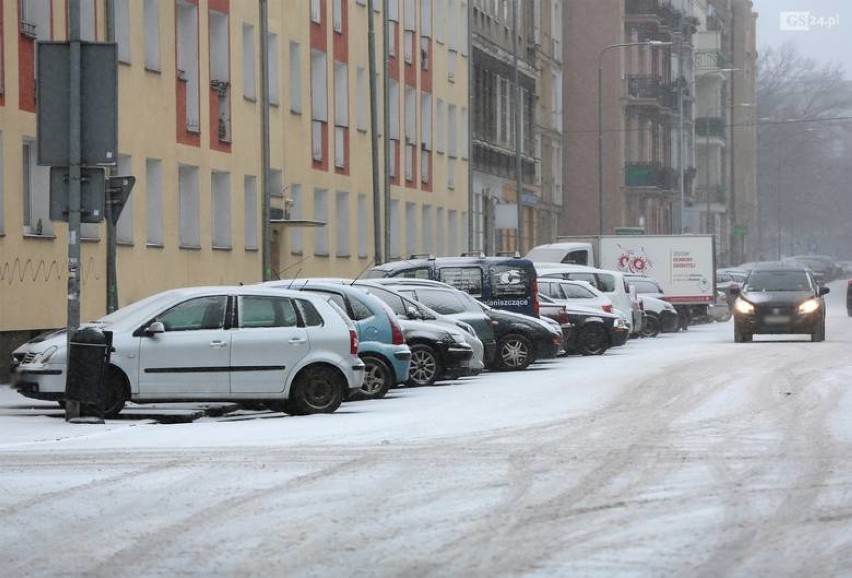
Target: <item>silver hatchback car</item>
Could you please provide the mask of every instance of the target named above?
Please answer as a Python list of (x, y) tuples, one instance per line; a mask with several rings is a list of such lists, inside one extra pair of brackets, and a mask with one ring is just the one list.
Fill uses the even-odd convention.
[[(358, 357), (358, 339), (353, 325), (324, 299), (307, 293), (254, 286), (218, 286), (175, 289), (152, 295), (86, 325), (112, 332), (113, 351), (107, 370), (102, 414), (116, 416), (128, 400), (136, 403), (227, 400), (259, 401), (294, 415), (334, 412), (350, 392), (358, 391), (364, 381), (364, 364)], [(66, 380), (66, 333), (59, 332), (45, 339), (24, 345), (12, 355), (20, 361), (15, 364), (12, 387), (24, 396), (36, 399), (64, 401)]]

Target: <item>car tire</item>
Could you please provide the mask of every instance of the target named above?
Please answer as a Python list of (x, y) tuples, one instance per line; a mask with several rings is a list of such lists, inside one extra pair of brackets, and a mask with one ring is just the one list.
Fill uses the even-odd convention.
[(114, 366), (109, 366), (106, 370), (104, 389), (104, 398), (98, 409), (98, 413), (104, 418), (116, 418), (126, 405), (128, 389), (126, 377), (120, 369)]
[(657, 337), (660, 332), (660, 322), (657, 317), (652, 315), (647, 315), (643, 320), (642, 330), (641, 333), (642, 337)]
[(338, 409), (344, 398), (345, 385), (340, 375), (331, 367), (318, 365), (303, 369), (295, 379), (291, 387), (289, 398), (283, 402), (282, 407), (285, 412), (292, 415), (305, 415), (325, 413), (332, 413)]
[(518, 334), (510, 334), (500, 339), (497, 344), (497, 353), (496, 358), (499, 369), (507, 371), (513, 371), (522, 370), (528, 367), (532, 362), (534, 358), (534, 354), (532, 344), (525, 336)]
[(753, 338), (751, 334), (740, 331), (735, 325), (734, 332), (734, 341), (737, 343), (743, 343), (752, 342)]
[(365, 365), (365, 378), (362, 387), (349, 399), (379, 399), (384, 398), (391, 386), (393, 381), (394, 373), (390, 366), (382, 359), (374, 355), (365, 355), (361, 358)]
[(411, 364), (409, 374), (408, 386), (414, 387), (431, 386), (437, 381), (443, 370), (441, 366), (441, 362), (435, 350), (431, 346), (420, 343), (411, 346)]
[(578, 330), (577, 345), (577, 349), (581, 354), (586, 356), (603, 354), (609, 347), (609, 339), (605, 328), (599, 323), (591, 323), (583, 326)]

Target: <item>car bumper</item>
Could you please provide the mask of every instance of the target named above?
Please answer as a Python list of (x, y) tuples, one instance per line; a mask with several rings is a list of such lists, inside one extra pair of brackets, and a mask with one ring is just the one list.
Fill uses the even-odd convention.
[(622, 346), (626, 344), (629, 339), (630, 333), (630, 329), (626, 328), (614, 328), (611, 337), (612, 342), (610, 347)]
[(443, 352), (444, 378), (450, 379), (454, 379), (458, 377), (470, 375), (470, 367), (469, 362), (473, 355), (473, 352), (469, 345), (462, 346), (453, 344), (447, 346)]
[(677, 312), (672, 311), (662, 311), (658, 317), (660, 324), (660, 331), (666, 333), (677, 332), (679, 320)]
[(759, 334), (810, 334), (818, 327), (822, 319), (821, 310), (809, 315), (802, 315), (796, 314), (790, 315), (789, 322), (779, 323), (767, 322), (762, 314), (750, 315), (736, 314), (734, 318), (736, 328), (740, 333)]
[(411, 354), (409, 346), (405, 345), (393, 352), (393, 358), (391, 361), (395, 376), (395, 383), (397, 384), (406, 382), (409, 378), (409, 373), (411, 361)]
[(548, 359), (557, 357), (563, 349), (563, 336), (554, 336), (553, 340), (545, 340), (539, 341), (536, 345), (536, 354), (535, 359)]

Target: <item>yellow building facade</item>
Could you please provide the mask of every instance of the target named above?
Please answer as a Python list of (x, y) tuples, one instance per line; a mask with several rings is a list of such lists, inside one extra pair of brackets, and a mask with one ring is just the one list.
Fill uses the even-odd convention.
[[(375, 262), (367, 0), (268, 0), (269, 175), (262, 179), (260, 12), (258, 1), (198, 0), (81, 0), (81, 38), (102, 41), (114, 34), (119, 56), (119, 123), (118, 158), (112, 174), (136, 176), (136, 184), (116, 226), (118, 306), (168, 288), (191, 285), (251, 283), (262, 279), (263, 244), (261, 220), (264, 182), (271, 196), (270, 255), (275, 277), (354, 276)], [(466, 5), (455, 0), (392, 0), (388, 16), (391, 33), (389, 128), (378, 131), (391, 137), (390, 256), (414, 253), (457, 254), (467, 248), (468, 176), (468, 63)], [(38, 166), (36, 125), (35, 58), (37, 41), (67, 39), (66, 0), (2, 0), (2, 94), (0, 98), (0, 145), (2, 149), (2, 180), (0, 184), (0, 353), (4, 354), (25, 333), (66, 324), (68, 224), (49, 220), (48, 167)], [(106, 231), (104, 223), (82, 225), (81, 319), (93, 319), (106, 313)], [(382, 0), (375, 1), (380, 127), (382, 127), (383, 25)], [(303, 229), (287, 221), (320, 221), (326, 225)]]

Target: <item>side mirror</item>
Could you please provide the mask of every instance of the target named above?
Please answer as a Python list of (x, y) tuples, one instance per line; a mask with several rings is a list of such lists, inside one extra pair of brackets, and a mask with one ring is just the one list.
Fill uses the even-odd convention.
[(819, 289), (819, 295), (822, 296), (827, 294), (830, 292), (830, 288), (825, 286), (820, 286)]
[(739, 295), (741, 291), (741, 287), (737, 286), (731, 286), (729, 289), (729, 293), (732, 295)]
[(160, 321), (153, 321), (144, 331), (145, 335), (150, 336), (161, 333), (165, 332), (164, 324)]

